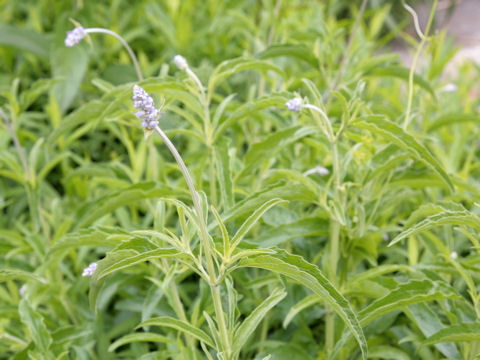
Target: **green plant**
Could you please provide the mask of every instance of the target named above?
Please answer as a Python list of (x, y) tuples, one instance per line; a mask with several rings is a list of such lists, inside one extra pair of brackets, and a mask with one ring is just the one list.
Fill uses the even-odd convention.
[[(391, 54), (377, 55), (385, 40), (383, 26), (391, 12), (388, 4), (374, 12), (350, 5), (358, 19), (345, 18), (342, 10), (320, 2), (240, 1), (233, 4), (186, 2), (115, 2), (111, 8), (103, 4), (68, 11), (61, 3), (38, 2), (30, 8), (18, 2), (6, 2), (6, 21), (28, 24), (39, 32), (30, 32), (13, 25), (2, 25), (0, 66), (8, 76), (0, 78), (2, 127), (0, 131), (0, 202), (4, 216), (0, 218), (0, 312), (0, 359), (86, 359), (337, 359), (364, 358), (475, 359), (480, 351), (478, 277), (478, 171), (477, 130), (479, 100), (474, 91), (480, 76), (477, 67), (465, 64), (451, 88), (441, 73), (454, 52), (442, 33), (425, 35), (417, 49), (429, 56), (424, 65), (420, 62), (407, 69)], [(124, 53), (112, 37), (92, 37), (91, 44), (65, 48), (64, 37), (68, 16), (111, 29), (127, 38), (133, 50)], [(90, 31), (77, 29), (78, 41)], [(42, 18), (48, 5), (52, 14)], [(171, 71), (172, 58), (179, 71)]]

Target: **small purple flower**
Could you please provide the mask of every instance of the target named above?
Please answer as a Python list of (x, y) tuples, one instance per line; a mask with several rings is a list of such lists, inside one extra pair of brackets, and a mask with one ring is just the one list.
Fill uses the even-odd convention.
[(81, 26), (78, 26), (71, 31), (67, 32), (67, 35), (64, 42), (67, 47), (72, 47), (79, 43), (86, 35), (86, 33), (85, 29)]
[(90, 277), (93, 275), (97, 267), (97, 263), (95, 262), (93, 262), (87, 267), (83, 270), (82, 276), (85, 277), (87, 276)]
[(19, 295), (23, 297), (27, 289), (27, 288), (26, 284), (24, 284), (20, 287), (19, 291)]
[(299, 112), (301, 109), (303, 105), (303, 102), (301, 98), (292, 98), (291, 100), (287, 101), (285, 105), (287, 106), (288, 110)]
[(183, 56), (179, 55), (176, 55), (173, 59), (174, 62), (178, 69), (182, 70), (186, 70), (188, 68), (188, 64), (186, 60)]
[(158, 119), (162, 114), (159, 109), (156, 109), (152, 98), (144, 89), (137, 85), (134, 85), (133, 90), (133, 104), (136, 109), (139, 110), (135, 115), (142, 121), (142, 127), (148, 130), (153, 130), (159, 124)]

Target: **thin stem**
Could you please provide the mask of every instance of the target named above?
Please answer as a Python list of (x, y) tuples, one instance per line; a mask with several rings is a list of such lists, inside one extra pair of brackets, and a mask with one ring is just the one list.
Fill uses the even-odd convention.
[(136, 71), (139, 81), (143, 81), (144, 79), (142, 72), (135, 54), (128, 44), (121, 36), (114, 32), (110, 30), (102, 28), (89, 28), (85, 29), (86, 34), (87, 33), (102, 33), (110, 35), (114, 37), (121, 42), (124, 47), (127, 51), (132, 61)]
[(413, 98), (413, 85), (416, 66), (420, 55), (424, 45), (427, 40), (428, 34), (434, 18), (436, 6), (437, 6), (438, 0), (434, 0), (434, 3), (431, 10), (426, 28), (420, 43), (417, 48), (416, 52), (412, 61), (412, 65), (410, 69), (409, 75), (408, 90), (408, 97), (407, 108), (404, 121), (403, 129), (406, 130), (409, 124), (410, 120), (410, 115), (412, 106)]
[(163, 131), (156, 125), (155, 130), (165, 143), (177, 162), (187, 183), (191, 195), (195, 210), (199, 219), (200, 235), (205, 253), (205, 257), (207, 265), (207, 270), (209, 277), (209, 284), (212, 295), (216, 317), (224, 350), (228, 355), (230, 353), (229, 338), (221, 301), (220, 290), (216, 280), (215, 269), (212, 256), (209, 237), (200, 200), (192, 179), (186, 166), (176, 148)]

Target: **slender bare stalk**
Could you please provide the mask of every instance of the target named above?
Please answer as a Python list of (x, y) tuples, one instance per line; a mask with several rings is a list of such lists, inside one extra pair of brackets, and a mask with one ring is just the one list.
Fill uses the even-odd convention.
[(136, 71), (137, 76), (140, 81), (143, 81), (144, 79), (141, 69), (135, 54), (131, 48), (128, 44), (121, 36), (114, 32), (110, 30), (102, 28), (86, 28), (85, 31), (87, 33), (102, 33), (110, 35), (114, 37), (121, 42), (121, 43), (127, 51), (132, 61)]
[(186, 166), (176, 148), (163, 131), (157, 126), (154, 129), (165, 143), (177, 162), (187, 183), (193, 202), (195, 210), (199, 219), (200, 235), (205, 253), (205, 257), (207, 265), (207, 270), (209, 277), (209, 285), (211, 290), (217, 322), (218, 322), (220, 334), (224, 350), (228, 355), (230, 351), (228, 331), (221, 301), (220, 290), (217, 282), (211, 249), (210, 241), (200, 200), (192, 179)]

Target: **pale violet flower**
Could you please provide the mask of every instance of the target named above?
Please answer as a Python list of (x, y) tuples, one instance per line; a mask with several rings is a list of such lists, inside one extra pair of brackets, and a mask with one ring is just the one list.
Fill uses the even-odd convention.
[(26, 284), (24, 284), (20, 287), (19, 291), (19, 295), (23, 297), (27, 289), (27, 288)]
[(87, 276), (90, 277), (93, 275), (97, 267), (97, 263), (95, 262), (93, 262), (87, 267), (83, 270), (82, 276), (85, 277)]
[(317, 166), (304, 172), (303, 175), (306, 176), (313, 174), (317, 174), (321, 176), (326, 176), (330, 173), (328, 169), (322, 166)]
[(456, 251), (452, 251), (454, 252), (451, 252), (450, 257), (452, 260), (456, 260), (458, 257), (458, 253)]
[(188, 64), (186, 60), (183, 56), (179, 55), (176, 55), (173, 59), (174, 62), (178, 69), (182, 70), (186, 70), (188, 68)]
[(301, 110), (303, 103), (302, 99), (297, 97), (295, 98), (290, 99), (292, 100), (287, 101), (285, 105), (287, 106), (288, 110), (299, 112)]
[(152, 98), (144, 89), (137, 85), (134, 85), (133, 90), (133, 104), (136, 109), (139, 110), (135, 115), (142, 120), (142, 127), (147, 130), (153, 130), (159, 124), (158, 119), (162, 114), (159, 109), (156, 109), (154, 102)]
[(389, 235), (386, 233), (385, 232), (382, 236), (383, 241), (388, 242), (390, 239)]
[(458, 90), (458, 86), (452, 83), (448, 83), (439, 89), (440, 92), (454, 92)]
[(86, 32), (84, 28), (82, 26), (78, 26), (72, 30), (67, 32), (67, 35), (64, 42), (67, 47), (72, 47), (79, 43), (86, 36)]

